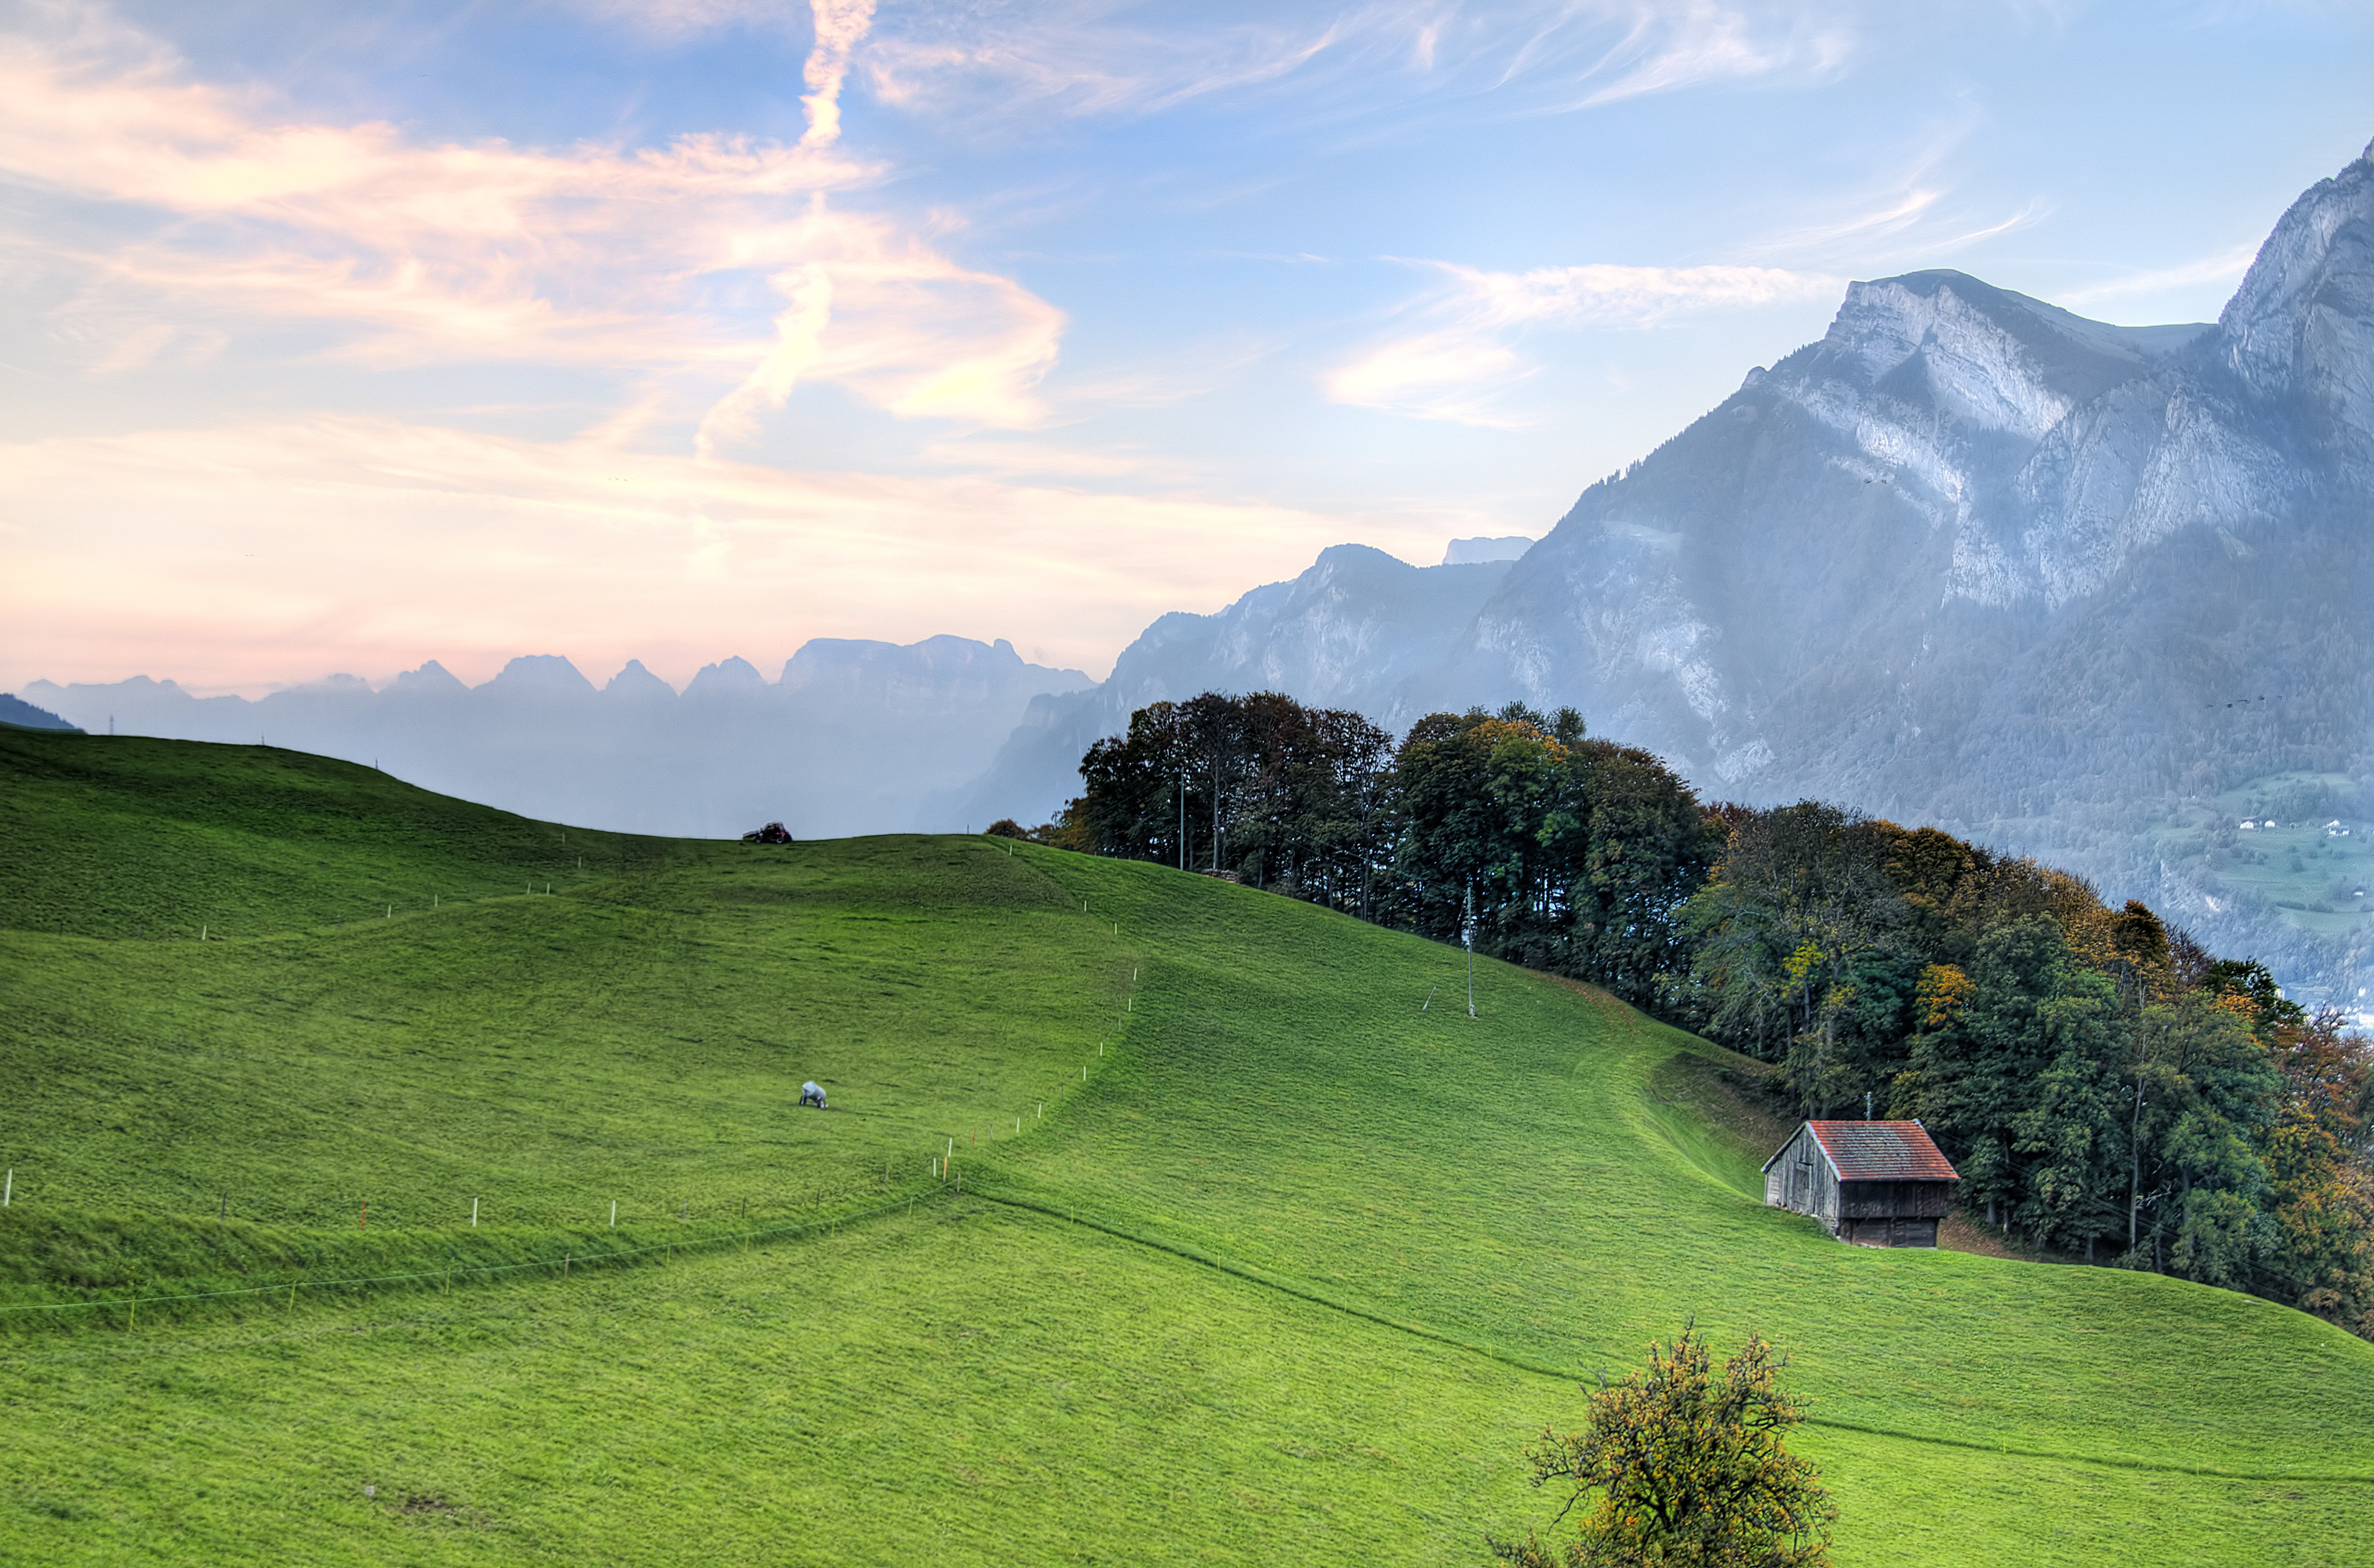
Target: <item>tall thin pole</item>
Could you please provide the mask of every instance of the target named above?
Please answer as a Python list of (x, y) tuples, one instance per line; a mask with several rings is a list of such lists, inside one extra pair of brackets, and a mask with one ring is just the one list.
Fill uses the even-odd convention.
[(1472, 879), (1465, 889), (1463, 927), (1463, 938), (1467, 956), (1468, 1007), (1471, 1019), (1476, 1018), (1475, 996), (1473, 941), (1475, 923)]

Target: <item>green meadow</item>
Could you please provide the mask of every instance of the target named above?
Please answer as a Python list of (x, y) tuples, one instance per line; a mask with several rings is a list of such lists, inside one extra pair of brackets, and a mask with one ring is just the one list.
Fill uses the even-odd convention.
[[(366, 768), (264, 749), (0, 730), (0, 1148), (16, 1185), (0, 1219), (0, 1562), (1483, 1562), (1483, 1535), (1544, 1524), (1554, 1503), (1523, 1486), (1520, 1447), (1545, 1424), (1580, 1418), (1579, 1378), (1624, 1369), (1693, 1318), (1722, 1346), (1756, 1328), (1782, 1347), (1814, 1418), (1801, 1437), (1839, 1501), (1839, 1563), (2374, 1562), (2374, 1348), (2287, 1308), (2156, 1277), (1975, 1256), (1851, 1249), (1760, 1203), (1759, 1146), (1725, 1085), (1745, 1065), (1595, 993), (1480, 961), (1473, 1020), (1458, 952), (1210, 878), (985, 839), (890, 838), (776, 847), (636, 840), (535, 823), (410, 789)], [(795, 1107), (806, 1078), (830, 1088), (829, 1112)]]
[[(2345, 774), (2288, 772), (2251, 780), (2210, 801), (2187, 803), (2145, 827), (2155, 854), (2215, 888), (2271, 904), (2286, 922), (2320, 937), (2361, 937), (2374, 909), (2374, 827), (2356, 815), (2361, 808), (2358, 784)], [(2247, 831), (2239, 828), (2240, 819), (2258, 824)]]

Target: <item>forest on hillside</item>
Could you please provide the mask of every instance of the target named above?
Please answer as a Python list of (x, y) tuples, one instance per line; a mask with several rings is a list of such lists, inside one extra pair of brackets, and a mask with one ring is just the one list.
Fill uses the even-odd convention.
[(1703, 800), (1653, 754), (1591, 737), (1575, 711), (1431, 713), (1397, 738), (1356, 712), (1309, 708), (1277, 693), (1209, 694), (1138, 710), (1126, 734), (1097, 742), (1080, 763), (1086, 791), (1031, 838), (1087, 853), (1149, 860), (1201, 871), (1589, 983), (1771, 1067), (1796, 1112), (1921, 1117), (1962, 1173), (1961, 1203), (2028, 1244), (2120, 1267), (2148, 1269), (2285, 1301), (2374, 1338), (2374, 1056), (2332, 1011), (2311, 1014), (2282, 996), (2263, 964), (2214, 955), (2136, 901), (2110, 909), (2084, 880), (2029, 860), (1999, 855), (1933, 828), (1910, 829), (1811, 800), (1767, 810)]

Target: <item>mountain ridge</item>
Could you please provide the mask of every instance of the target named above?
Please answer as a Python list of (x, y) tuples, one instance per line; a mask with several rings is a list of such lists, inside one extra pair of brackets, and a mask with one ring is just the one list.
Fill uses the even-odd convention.
[(31, 684), (26, 692), (94, 727), (173, 738), (273, 743), (382, 767), (423, 786), (536, 816), (611, 829), (727, 838), (774, 819), (810, 837), (909, 830), (923, 796), (970, 778), (1021, 719), (1031, 696), (1090, 685), (1084, 673), (1028, 664), (1005, 639), (991, 644), (944, 635), (909, 645), (834, 638), (803, 644), (772, 682), (738, 655), (702, 666), (680, 693), (633, 659), (599, 688), (563, 655), (523, 654), (474, 688), (431, 659), (378, 690), (354, 676), (335, 676), (254, 699), (194, 696), (174, 683), (143, 677), (103, 685)]
[[(1348, 701), (1390, 724), (1433, 706), (1575, 705), (1597, 732), (1660, 752), (1707, 793), (1761, 804), (1815, 796), (2070, 865), (2122, 895), (2147, 898), (2224, 949), (2257, 951), (2330, 996), (2366, 983), (2370, 944), (2349, 889), (2337, 911), (2297, 889), (2254, 887), (2233, 813), (2286, 803), (2286, 829), (2374, 817), (2374, 658), (2363, 609), (2374, 583), (2366, 524), (2374, 508), (2374, 148), (2290, 204), (2216, 323), (2114, 326), (1945, 268), (1851, 283), (1825, 336), (1745, 375), (1734, 393), (1636, 463), (1586, 489), (1549, 534), (1518, 559), (1439, 660), (1399, 667), (1390, 687)], [(1183, 696), (1191, 668), (1164, 669), (1152, 633), (1123, 654), (1144, 689)], [(1023, 732), (983, 784), (1016, 791)], [(1035, 780), (1032, 810), (1060, 799), (1052, 767)], [(1273, 667), (1251, 646), (1233, 664), (1249, 677)], [(1307, 701), (1342, 701), (1335, 690), (1280, 688)], [(1251, 626), (1251, 595), (1220, 616)]]

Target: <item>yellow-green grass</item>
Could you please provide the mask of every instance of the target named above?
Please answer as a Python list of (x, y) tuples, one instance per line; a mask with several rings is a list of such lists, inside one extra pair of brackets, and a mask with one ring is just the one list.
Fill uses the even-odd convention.
[[(73, 1337), (6, 1348), (0, 1445), (0, 1558), (37, 1562), (503, 1563), (1482, 1563), (1481, 1531), (1540, 1521), (1545, 1501), (1521, 1484), (1513, 1453), (1543, 1419), (1575, 1415), (1571, 1386), (1425, 1341), (1063, 1221), (963, 1199), (813, 1244), (546, 1285), (512, 1285), (150, 1334)], [(1841, 1564), (2362, 1562), (2363, 1488), (2183, 1478), (1815, 1431), (1802, 1438), (1839, 1498)]]
[[(2374, 1349), (2287, 1309), (2152, 1277), (1934, 1253), (1852, 1250), (1762, 1205), (1749, 1149), (1687, 1103), (1720, 1053), (1599, 996), (1487, 961), (1470, 1020), (1458, 953), (1211, 879), (989, 841), (904, 838), (794, 847), (621, 843), (631, 874), (373, 925), (306, 929), (260, 894), (262, 936), (224, 944), (123, 939), (106, 925), (0, 935), (0, 1135), (23, 1185), (0, 1223), (6, 1303), (107, 1302), (105, 1310), (20, 1314), (0, 1341), (0, 1561), (1459, 1562), (1548, 1510), (1521, 1481), (1517, 1448), (1543, 1422), (1579, 1415), (1575, 1373), (1624, 1367), (1692, 1315), (1722, 1344), (1757, 1327), (1787, 1349), (1818, 1422), (1803, 1436), (1840, 1500), (1840, 1562), (2362, 1562), (2374, 1500)], [(893, 1212), (804, 1239), (679, 1254), (653, 1267), (442, 1281), (443, 1267), (703, 1237), (881, 1208), (886, 1162)], [(429, 1271), (409, 1291), (253, 1296), (127, 1314), (127, 1295), (345, 1270)], [(286, 855), (229, 816), (226, 861)], [(334, 797), (350, 769), (275, 754)], [(790, 1107), (805, 1076), (833, 1086), (831, 1114)], [(960, 1197), (926, 1174), (954, 1138)], [(224, 748), (182, 747), (173, 765), (199, 775)], [(501, 1221), (466, 1228), (472, 1193)]]
[[(0, 732), (8, 852), (0, 918), (0, 1161), (13, 1168), (14, 1200), (0, 1233), (0, 1303), (152, 1297), (251, 1288), (280, 1280), (387, 1275), (649, 1246), (798, 1220), (930, 1186), (933, 1158), (993, 1137), (1075, 1085), (1125, 1001), (1130, 950), (1036, 869), (972, 841), (879, 841), (783, 847), (612, 839), (606, 854), (630, 874), (577, 878), (564, 893), (412, 902), (394, 917), (305, 928), (345, 884), (390, 866), (446, 885), (561, 830), (427, 794), (353, 765), (263, 749)], [(113, 897), (76, 902), (67, 864), (100, 889), (152, 879), (247, 912), (250, 937), (128, 939), (146, 919)], [(801, 1112), (798, 1086), (812, 1078), (830, 1087), (831, 1112)]]
[(1160, 1234), (1539, 1365), (1589, 1369), (1626, 1365), (1641, 1340), (1691, 1313), (1721, 1340), (1757, 1328), (1789, 1348), (1824, 1417), (1957, 1441), (2160, 1463), (2374, 1476), (2374, 1345), (2249, 1296), (2124, 1271), (2027, 1265), (1957, 1253), (1842, 1247), (1808, 1220), (1763, 1207), (1757, 1164), (1648, 1091), (1656, 1069), (1677, 1053), (1720, 1053), (1629, 1009), (1498, 965), (1479, 965), (1479, 1019), (1466, 1017), (1460, 955), (1237, 888), (1181, 888), (1158, 868), (1046, 855), (1049, 871), (1133, 927), (1158, 925), (1136, 1004), (1144, 1012), (1124, 1064), (1045, 1136), (1000, 1153), (995, 1188), (1090, 1209), (1126, 1229)]
[(568, 888), (589, 878), (665, 866), (687, 853), (688, 844), (546, 824), (417, 789), (370, 769), (269, 747), (217, 746), (134, 737), (101, 737), (0, 727), (0, 903), (10, 929), (158, 940), (243, 937), (276, 931), (387, 918), (464, 900)]

